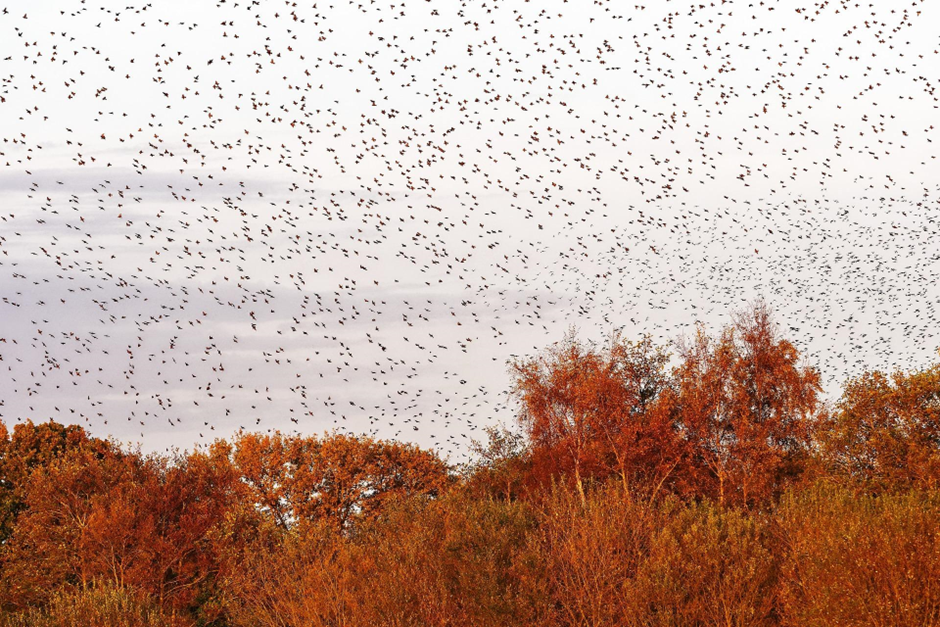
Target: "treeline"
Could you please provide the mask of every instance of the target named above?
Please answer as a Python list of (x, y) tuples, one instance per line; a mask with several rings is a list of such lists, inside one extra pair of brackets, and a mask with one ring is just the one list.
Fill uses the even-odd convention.
[(940, 365), (917, 372), (870, 372), (846, 383), (840, 399), (823, 403), (819, 375), (782, 336), (763, 303), (743, 311), (716, 337), (701, 330), (675, 346), (675, 356), (645, 338), (632, 342), (615, 335), (598, 347), (569, 336), (540, 355), (511, 365), (520, 411), (518, 429), (492, 429), (469, 466), (454, 467), (416, 446), (337, 434), (314, 437), (246, 433), (194, 453), (144, 455), (55, 422), (0, 427), (0, 626), (366, 626), (370, 625), (725, 626), (940, 625)]

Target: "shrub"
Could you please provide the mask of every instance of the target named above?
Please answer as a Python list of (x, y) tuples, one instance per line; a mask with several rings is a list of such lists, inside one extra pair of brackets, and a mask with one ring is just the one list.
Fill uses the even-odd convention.
[(786, 625), (805, 627), (881, 625), (902, 627), (940, 624), (940, 494), (915, 492), (877, 497), (820, 484), (811, 490), (786, 496), (777, 514), (783, 557), (780, 596)]
[(652, 540), (648, 557), (641, 565), (635, 583), (630, 590), (630, 612), (633, 624), (654, 627), (706, 626), (753, 627), (775, 625), (773, 595), (776, 582), (777, 564), (768, 541), (767, 525), (760, 515), (749, 515), (707, 503), (687, 506), (678, 512)]
[(41, 609), (35, 608), (15, 613), (0, 614), (0, 627), (190, 627), (193, 623), (172, 613), (164, 612), (145, 595), (109, 585), (103, 585), (67, 592), (59, 592), (53, 595), (47, 605)]

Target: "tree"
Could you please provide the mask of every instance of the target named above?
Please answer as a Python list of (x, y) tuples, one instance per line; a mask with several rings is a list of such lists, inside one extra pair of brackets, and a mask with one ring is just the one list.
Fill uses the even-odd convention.
[(66, 426), (53, 421), (37, 424), (29, 421), (15, 425), (12, 435), (0, 420), (0, 544), (4, 543), (9, 536), (17, 516), (25, 507), (21, 492), (32, 471), (45, 466), (66, 452), (81, 449), (88, 450), (100, 455), (106, 454), (113, 448), (110, 442), (88, 436), (84, 429), (76, 425)]
[(188, 609), (217, 566), (208, 541), (211, 531), (223, 522), (229, 507), (238, 502), (242, 487), (224, 452), (195, 453), (173, 459), (116, 453), (100, 456), (81, 449), (67, 453), (32, 473), (22, 493), (25, 507), (17, 520), (4, 555), (4, 574), (7, 596), (15, 607), (40, 603), (56, 591), (75, 587), (84, 589), (101, 581), (151, 594), (156, 602), (179, 609)]
[[(136, 483), (142, 470), (142, 465), (136, 457), (114, 452), (99, 456), (87, 450), (76, 449), (58, 457), (48, 464), (34, 469), (21, 491), (24, 507), (17, 519), (10, 537), (3, 547), (3, 598), (10, 606), (19, 607), (41, 603), (57, 590), (65, 586), (88, 587), (100, 571), (100, 564), (88, 550), (89, 529), (102, 522), (100, 515), (95, 513), (97, 503), (107, 504), (111, 499), (105, 496), (116, 487)], [(125, 533), (124, 527), (116, 528), (116, 532)]]
[(381, 441), (369, 438), (335, 434), (323, 438), (275, 435), (242, 434), (235, 442), (233, 459), (259, 507), (270, 515), (279, 526), (286, 528), (299, 521), (331, 520), (340, 528), (346, 528), (354, 519), (374, 517), (379, 514), (385, 502), (391, 499), (407, 496), (436, 497), (451, 483), (447, 465), (433, 453), (409, 444)]
[(472, 492), (512, 500), (518, 497), (525, 487), (525, 483), (531, 473), (531, 456), (523, 433), (504, 428), (488, 427), (484, 429), (488, 439), (486, 443), (472, 441), (471, 449), (476, 459), (463, 468), (464, 483)]
[(572, 332), (560, 343), (531, 359), (514, 362), (511, 366), (515, 381), (513, 391), (522, 404), (519, 419), (528, 436), (537, 472), (545, 481), (559, 472), (572, 475), (583, 502), (585, 480), (618, 474), (625, 485), (637, 478), (647, 479), (663, 474), (674, 456), (675, 434), (660, 412), (649, 412), (668, 383), (665, 367), (669, 357), (664, 350), (654, 346), (648, 337), (634, 343), (613, 334), (603, 350), (581, 343)]
[(809, 450), (811, 426), (819, 406), (820, 378), (815, 369), (799, 364), (799, 353), (791, 343), (781, 338), (767, 305), (759, 301), (735, 316), (733, 325), (724, 329), (718, 338), (711, 338), (699, 327), (694, 338), (680, 345), (681, 362), (675, 370), (675, 397), (667, 399), (676, 424), (688, 445), (698, 471), (691, 469), (692, 480), (701, 494), (713, 496), (723, 504), (753, 504), (776, 494), (799, 469)]
[(821, 436), (824, 458), (836, 474), (883, 489), (913, 486), (935, 488), (940, 486), (940, 363), (924, 370), (907, 373), (899, 371), (889, 376), (880, 371), (868, 372), (848, 382), (836, 407)]

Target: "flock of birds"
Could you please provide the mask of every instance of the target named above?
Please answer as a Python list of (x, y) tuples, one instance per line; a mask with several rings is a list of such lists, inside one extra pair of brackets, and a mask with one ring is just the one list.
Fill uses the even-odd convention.
[(724, 325), (730, 312), (761, 295), (773, 306), (785, 333), (823, 373), (829, 391), (866, 368), (914, 368), (936, 359), (940, 258), (936, 133), (940, 7), (923, 1), (667, 0), (645, 4), (556, 0), (383, 0), (160, 2), (122, 6), (82, 1), (8, 4), (0, 15), (0, 415), (5, 423), (53, 418), (154, 449), (199, 446), (239, 429), (315, 433), (334, 429), (413, 441), (461, 457), (487, 424), (512, 421), (507, 359), (534, 354), (576, 325), (582, 338), (601, 338), (612, 330), (669, 341), (696, 322)]

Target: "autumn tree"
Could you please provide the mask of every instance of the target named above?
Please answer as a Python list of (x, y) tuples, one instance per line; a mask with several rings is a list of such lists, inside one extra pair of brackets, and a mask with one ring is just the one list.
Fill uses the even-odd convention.
[(115, 452), (100, 456), (86, 450), (74, 450), (32, 473), (22, 493), (25, 507), (18, 518), (3, 554), (3, 572), (6, 597), (15, 607), (40, 603), (58, 590), (84, 588), (103, 582), (151, 594), (157, 603), (183, 610), (190, 606), (215, 569), (215, 558), (209, 550), (209, 533), (224, 520), (229, 507), (237, 500), (241, 485), (224, 452), (194, 453), (173, 459)]
[(614, 334), (602, 349), (579, 342), (572, 331), (562, 342), (533, 358), (514, 362), (511, 367), (514, 378), (514, 393), (521, 403), (520, 421), (528, 435), (536, 471), (546, 479), (558, 473), (570, 474), (583, 501), (585, 480), (616, 474), (626, 483), (637, 477), (654, 478), (670, 465), (675, 434), (661, 414), (648, 412), (668, 383), (665, 367), (669, 356), (647, 338), (634, 343)]
[[(241, 516), (247, 492), (229, 458), (230, 447), (217, 444), (204, 451), (149, 459), (146, 480), (138, 486), (136, 517), (128, 525), (138, 532), (131, 547), (131, 556), (137, 567), (136, 578), (130, 582), (137, 588), (145, 590), (154, 596), (158, 603), (180, 609), (190, 607), (199, 596), (205, 596), (207, 587), (217, 572), (219, 557), (211, 538), (230, 520), (245, 520)], [(108, 546), (108, 535), (116, 520), (107, 525), (98, 546)]]
[(527, 480), (531, 474), (531, 458), (524, 433), (501, 427), (488, 427), (484, 431), (488, 439), (484, 442), (473, 441), (470, 448), (474, 458), (462, 468), (464, 487), (476, 494), (512, 500), (520, 496), (525, 489)]
[[(24, 508), (17, 518), (10, 537), (3, 547), (3, 598), (8, 605), (20, 607), (39, 603), (64, 586), (86, 587), (92, 583), (100, 566), (96, 557), (85, 550), (90, 539), (88, 531), (102, 522), (97, 504), (106, 504), (111, 500), (105, 496), (112, 490), (136, 484), (142, 470), (140, 459), (114, 452), (100, 457), (80, 448), (60, 456), (32, 472), (21, 492)], [(114, 532), (121, 534), (131, 532), (117, 525)]]
[(798, 470), (810, 444), (810, 430), (819, 406), (820, 376), (814, 369), (800, 363), (799, 353), (791, 343), (781, 337), (767, 305), (759, 301), (735, 316), (733, 325), (725, 328), (717, 338), (709, 337), (700, 326), (693, 339), (680, 343), (681, 362), (674, 371), (674, 390), (664, 400), (695, 462), (687, 472), (693, 488), (701, 494), (715, 497), (722, 504), (746, 504), (758, 502), (778, 492)]
[(890, 376), (880, 371), (869, 372), (852, 379), (845, 385), (843, 393), (820, 437), (825, 458), (836, 475), (881, 488), (940, 487), (940, 364), (920, 371), (908, 372), (899, 371)]
[(324, 438), (275, 435), (242, 434), (235, 442), (233, 459), (244, 481), (250, 488), (258, 506), (280, 526), (286, 528), (299, 521), (330, 520), (340, 528), (345, 528), (356, 518), (374, 518), (387, 500), (407, 496), (433, 497), (440, 494), (451, 481), (446, 464), (433, 453), (409, 444), (374, 440), (370, 438), (336, 434)]
[(67, 426), (52, 421), (36, 424), (31, 421), (17, 424), (11, 434), (0, 420), (0, 545), (8, 538), (16, 518), (25, 506), (22, 496), (22, 490), (31, 472), (47, 465), (66, 452), (81, 449), (87, 450), (103, 455), (113, 447), (108, 441), (90, 437), (81, 426), (74, 425)]

